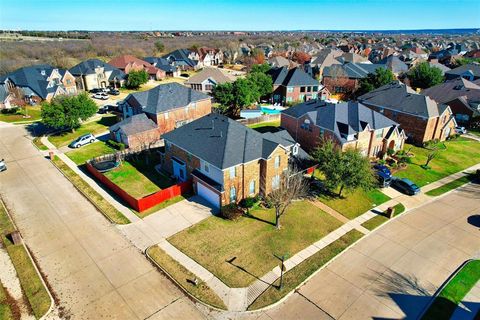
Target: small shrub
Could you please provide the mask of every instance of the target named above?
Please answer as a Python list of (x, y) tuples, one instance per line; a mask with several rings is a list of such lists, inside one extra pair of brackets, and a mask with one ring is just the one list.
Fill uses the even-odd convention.
[(380, 165), (386, 165), (386, 160), (384, 159), (379, 159), (377, 163)]
[(14, 108), (2, 109), (1, 112), (3, 114), (16, 114), (19, 110), (19, 108), (17, 107), (12, 107)]
[(397, 157), (398, 156), (402, 156), (405, 155), (405, 151), (404, 150), (400, 150), (396, 152)]
[(114, 140), (108, 140), (107, 143), (111, 147), (121, 151), (125, 150), (126, 147), (124, 143), (118, 142)]
[(223, 206), (221, 209), (221, 215), (224, 219), (231, 220), (236, 220), (243, 215), (243, 211), (240, 209), (236, 203), (231, 203), (231, 204)]
[(391, 148), (388, 148), (387, 151), (387, 155), (392, 156), (395, 154), (395, 150)]
[(242, 200), (241, 203), (240, 203), (243, 208), (249, 209), (255, 206), (259, 201), (258, 195), (257, 197), (248, 197)]

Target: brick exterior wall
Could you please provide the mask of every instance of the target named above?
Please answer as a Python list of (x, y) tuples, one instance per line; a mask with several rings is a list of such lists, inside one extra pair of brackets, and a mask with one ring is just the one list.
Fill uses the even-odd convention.
[(200, 167), (200, 159), (195, 156), (190, 154), (184, 150), (180, 148), (175, 145), (171, 144), (168, 150), (166, 149), (165, 155), (161, 162), (162, 164), (162, 169), (173, 175), (172, 155), (179, 159), (184, 161), (186, 165), (186, 175), (187, 179), (191, 179), (191, 172), (196, 169)]
[[(276, 85), (273, 89), (274, 102), (288, 103), (300, 101), (306, 101), (317, 98), (317, 97), (321, 96), (321, 92), (318, 90), (320, 85), (317, 86), (317, 91), (313, 91), (313, 86), (310, 86), (312, 91), (308, 92), (301, 92), (301, 86), (297, 86), (293, 87), (293, 91), (289, 93), (286, 86), (280, 85), (281, 86)], [(275, 99), (275, 95), (277, 95), (281, 98)]]
[[(359, 83), (358, 79), (352, 79), (348, 78), (336, 79), (333, 78), (328, 76), (324, 76), (322, 80), (323, 85), (329, 90), (331, 94), (344, 94), (347, 96), (352, 93), (358, 88), (359, 84)], [(343, 89), (340, 91), (336, 90), (335, 91), (336, 87), (340, 87)]]

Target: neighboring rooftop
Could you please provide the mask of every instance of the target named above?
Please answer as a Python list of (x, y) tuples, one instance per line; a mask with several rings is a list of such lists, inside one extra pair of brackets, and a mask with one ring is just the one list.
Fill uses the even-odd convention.
[(162, 136), (166, 141), (170, 142), (220, 169), (225, 169), (243, 163), (262, 158), (267, 159), (274, 150), (280, 145), (287, 148), (295, 144), (293, 139), (287, 132), (262, 134), (234, 120), (222, 115), (212, 113), (165, 134)]
[(333, 65), (325, 68), (323, 74), (324, 77), (332, 77), (342, 75), (344, 74), (347, 77), (353, 79), (361, 79), (366, 77), (369, 73), (374, 73), (377, 68), (383, 68), (387, 67), (383, 64), (373, 64), (351, 63), (347, 63), (343, 65)]
[(133, 135), (150, 130), (157, 128), (157, 125), (143, 113), (137, 114), (127, 118), (120, 122), (115, 124), (110, 127), (110, 131), (114, 132), (120, 129), (127, 135)]
[(216, 84), (222, 84), (228, 82), (233, 82), (235, 79), (225, 72), (218, 68), (205, 67), (203, 70), (189, 78), (185, 83), (186, 84), (196, 84), (201, 83), (206, 80), (209, 79), (213, 80)]
[(445, 72), (445, 75), (452, 77), (456, 77), (455, 76), (459, 77), (465, 74), (466, 73), (470, 73), (476, 78), (474, 79), (480, 78), (480, 64), (476, 63), (470, 63), (450, 70), (450, 71)]
[(151, 64), (132, 55), (123, 55), (114, 58), (107, 63), (119, 69), (125, 69), (127, 65), (132, 65), (141, 66), (150, 74), (156, 74), (158, 70), (158, 69)]
[(391, 55), (387, 57), (378, 62), (381, 64), (385, 64), (386, 68), (393, 72), (395, 74), (403, 73), (408, 71), (408, 66), (396, 56), (392, 55)]
[(421, 94), (428, 96), (434, 100), (438, 103), (447, 103), (457, 98), (461, 97), (465, 97), (469, 101), (480, 102), (480, 86), (474, 83), (463, 78), (459, 77), (426, 89), (421, 92)]
[(268, 74), (272, 77), (273, 85), (294, 86), (318, 86), (319, 82), (310, 76), (302, 70), (298, 68), (294, 68), (289, 70), (287, 67), (282, 67), (280, 68), (273, 68), (268, 71)]
[(178, 49), (176, 50), (171, 52), (163, 56), (163, 58), (167, 59), (170, 63), (173, 63), (177, 65), (184, 66), (194, 67), (197, 65), (197, 61), (195, 61), (189, 58), (191, 51), (190, 51), (186, 49)]
[(132, 93), (127, 96), (125, 100), (127, 103), (133, 107), (142, 107), (143, 112), (154, 114), (156, 114), (181, 107), (185, 107), (191, 103), (211, 98), (207, 95), (177, 83), (168, 83), (159, 85), (149, 90), (145, 91)]
[(113, 66), (98, 59), (89, 59), (84, 61), (69, 69), (70, 73), (75, 76), (95, 74), (97, 68), (102, 68), (106, 71), (113, 71), (108, 80), (113, 80), (114, 78), (119, 79), (125, 79), (126, 75), (123, 71)]

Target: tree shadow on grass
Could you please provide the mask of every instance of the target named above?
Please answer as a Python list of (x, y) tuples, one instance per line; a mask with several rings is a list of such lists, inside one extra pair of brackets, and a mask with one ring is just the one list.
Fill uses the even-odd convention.
[(238, 269), (254, 278), (263, 282), (266, 284), (271, 285), (271, 284), (263, 280), (258, 276), (249, 271), (240, 265), (235, 263), (235, 260), (238, 258), (236, 257), (232, 257), (231, 259), (224, 261), (227, 263), (237, 268)]
[(267, 133), (269, 132), (274, 133), (280, 131), (279, 127), (273, 126), (264, 126), (262, 127), (254, 128), (255, 131), (262, 133)]
[(242, 215), (247, 218), (259, 221), (264, 223), (269, 224), (273, 226), (275, 226), (275, 224), (274, 222), (263, 219), (252, 214), (251, 214), (249, 210)]

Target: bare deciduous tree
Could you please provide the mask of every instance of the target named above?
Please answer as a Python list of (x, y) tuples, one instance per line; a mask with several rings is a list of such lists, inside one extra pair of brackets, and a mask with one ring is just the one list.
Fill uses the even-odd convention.
[(277, 229), (280, 229), (280, 219), (292, 202), (294, 200), (303, 197), (307, 194), (308, 190), (308, 184), (302, 173), (295, 168), (291, 168), (286, 170), (280, 178), (280, 181), (277, 189), (273, 190), (268, 197), (268, 198), (275, 210), (275, 225)]

